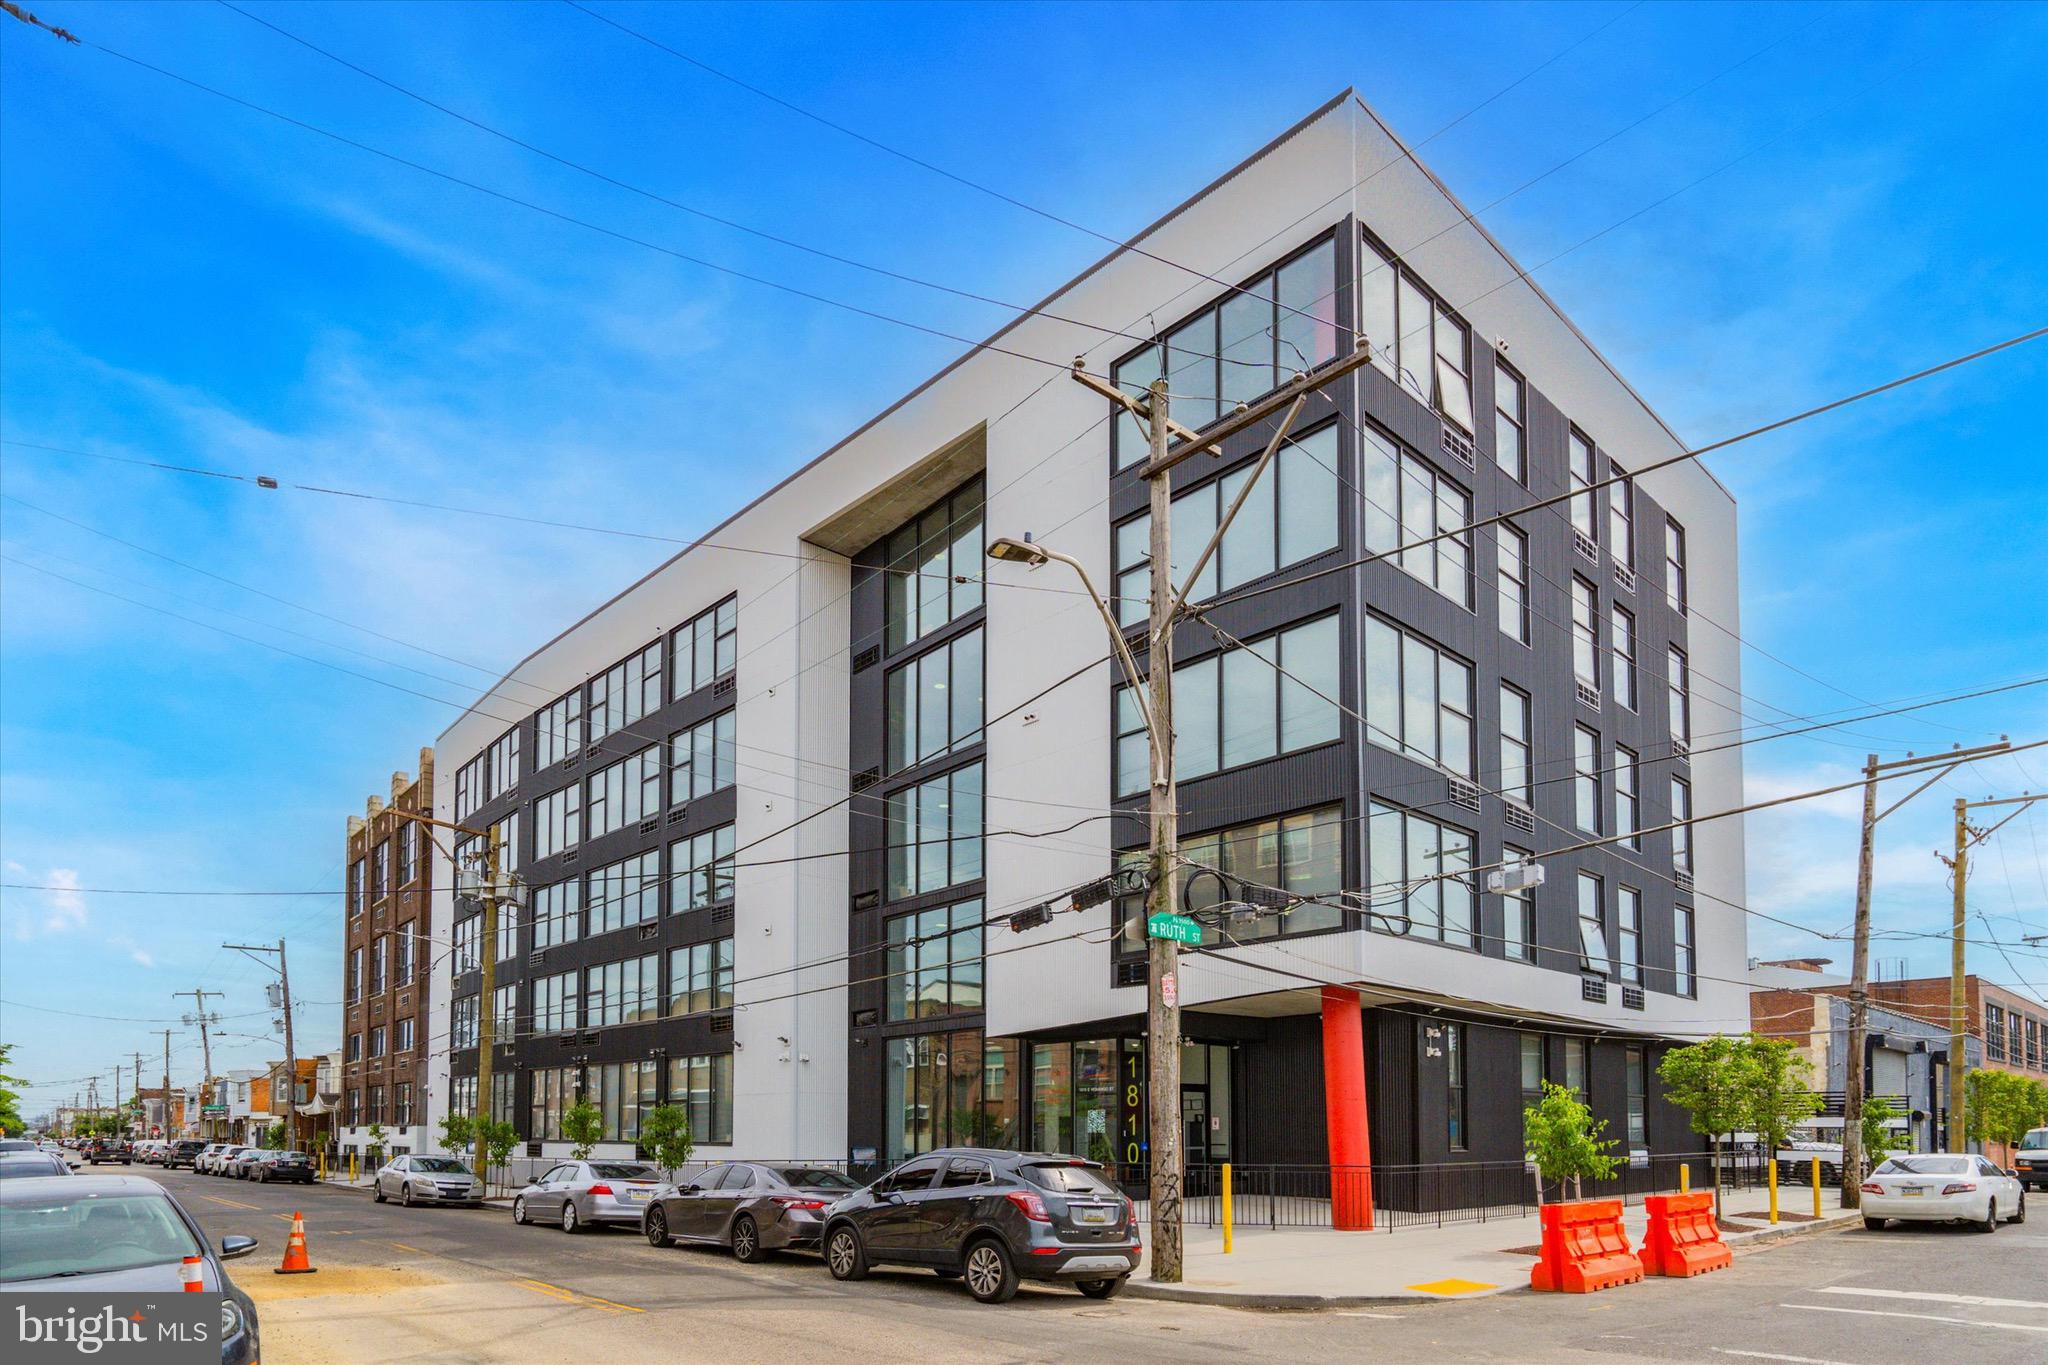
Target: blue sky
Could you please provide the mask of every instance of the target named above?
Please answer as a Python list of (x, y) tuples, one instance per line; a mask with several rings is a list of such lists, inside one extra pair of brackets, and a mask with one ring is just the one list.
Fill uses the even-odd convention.
[[(2040, 324), (2048, 314), (2040, 72), (2048, 9), (1965, 5), (1638, 5), (649, 7), (594, 0), (594, 8), (836, 121), (1109, 234), (1133, 231), (1349, 84), (1417, 140), (1565, 48), (1572, 50), (1426, 147), (1424, 157), (1474, 206), (1642, 120), (1484, 217), (1524, 264), (1540, 261), (1723, 168), (1541, 272), (1539, 279), (1682, 434), (1700, 443)], [(8, 20), (0, 40), (0, 427), (7, 438), (487, 508), (544, 505), (560, 518), (678, 537), (702, 530), (942, 365), (958, 347), (562, 224), (254, 113), (91, 47), (70, 47)], [(501, 667), (667, 553), (661, 545), (285, 491), (4, 447), (5, 553), (95, 587), (397, 684), (384, 687), (9, 563), (0, 564), (0, 852), (10, 881), (114, 887), (305, 889), (339, 886), (343, 825), (488, 677), (117, 545), (26, 504), (466, 663)], [(1717, 456), (1711, 465), (1741, 500), (1745, 638), (1744, 684), (1757, 718), (1963, 690), (2032, 675), (2048, 660), (2048, 486), (2040, 419), (2048, 342)], [(1032, 300), (1098, 256), (1100, 242), (874, 151), (560, 5), (265, 5), (251, 10), (451, 108), (702, 210), (1001, 299)], [(336, 1043), (339, 928), (333, 898), (169, 899), (6, 890), (0, 900), (0, 1033), (48, 1103), (172, 1026), (177, 1070), (198, 1062), (172, 991), (224, 989), (218, 1068), (272, 1055), (260, 970), (217, 944), (288, 937), (307, 1051)], [(37, 13), (101, 46), (464, 178), (669, 247), (962, 335), (991, 331), (1001, 311), (796, 254), (595, 182), (447, 119), (216, 4), (37, 3)], [(1863, 753), (2048, 735), (2046, 688), (1747, 750), (1752, 796), (1845, 781)], [(1848, 925), (1856, 802), (1847, 796), (1751, 823), (1750, 903), (1829, 933)], [(1946, 787), (1885, 824), (1876, 901), (1882, 927), (1912, 933), (1945, 925)], [(2017, 820), (1983, 853), (1971, 900), (2002, 941), (2048, 930), (2048, 814)], [(2042, 790), (2048, 757), (1982, 765), (1958, 791)], [(1754, 923), (1754, 953), (1847, 956), (1846, 945)], [(2048, 958), (1983, 948), (1972, 969), (2048, 988)], [(1946, 947), (1921, 937), (1879, 945), (1917, 973), (1943, 969)], [(1158, 43), (1162, 79), (1144, 79), (1143, 42)]]

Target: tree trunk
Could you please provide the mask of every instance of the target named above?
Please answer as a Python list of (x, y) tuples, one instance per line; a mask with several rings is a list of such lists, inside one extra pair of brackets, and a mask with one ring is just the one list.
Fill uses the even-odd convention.
[(1717, 1223), (1721, 1216), (1722, 1210), (1723, 1175), (1721, 1156), (1721, 1137), (1718, 1133), (1712, 1136), (1712, 1156), (1714, 1168), (1714, 1178), (1713, 1182), (1715, 1201), (1714, 1212)]

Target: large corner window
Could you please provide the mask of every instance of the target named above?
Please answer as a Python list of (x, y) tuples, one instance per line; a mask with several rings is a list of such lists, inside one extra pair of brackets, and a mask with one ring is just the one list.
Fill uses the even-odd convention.
[[(1173, 329), (1164, 340), (1122, 360), (1112, 368), (1112, 383), (1141, 399), (1155, 378), (1167, 376), (1172, 418), (1195, 430), (1209, 425), (1240, 402), (1250, 402), (1276, 388), (1297, 372), (1308, 370), (1336, 357), (1338, 317), (1335, 241), (1326, 237), (1274, 269), (1252, 279)], [(1150, 451), (1144, 426), (1125, 410), (1116, 417), (1114, 440), (1116, 468), (1123, 469), (1143, 462)]]
[(1459, 605), (1471, 608), (1472, 533), (1466, 528), (1472, 520), (1471, 494), (1438, 473), (1429, 463), (1371, 427), (1363, 425), (1361, 447), (1366, 549), (1375, 554), (1391, 554), (1402, 569)]
[(1406, 810), (1374, 802), (1368, 807), (1367, 882), (1373, 908), (1369, 925), (1378, 931), (1431, 939), (1468, 949), (1476, 946), (1474, 899), (1469, 873), (1473, 864), (1474, 838), (1471, 833)]
[(674, 949), (670, 952), (666, 1013), (673, 1017), (730, 1009), (733, 1003), (734, 940), (727, 937)]
[(1424, 287), (1420, 280), (1369, 239), (1362, 239), (1360, 286), (1362, 321), (1375, 364), (1411, 393), (1468, 434), (1475, 432), (1470, 374), (1470, 343), (1468, 328)]
[(973, 763), (888, 795), (885, 803), (886, 881), (890, 900), (939, 890), (982, 877), (983, 785), (982, 764)]
[[(1188, 600), (1197, 602), (1334, 549), (1339, 545), (1336, 427), (1332, 424), (1289, 442), (1256, 485), (1191, 589)], [(1253, 469), (1248, 465), (1177, 495), (1173, 500), (1172, 533), (1176, 588), (1210, 539), (1223, 515), (1235, 502)], [(1116, 610), (1120, 623), (1128, 627), (1147, 620), (1149, 609), (1150, 533), (1149, 512), (1117, 525), (1114, 536)]]
[(731, 596), (678, 627), (671, 635), (670, 700), (679, 699), (735, 671), (737, 659), (737, 598)]
[(885, 681), (885, 717), (888, 770), (894, 773), (976, 742), (981, 738), (983, 705), (983, 632), (977, 627), (890, 670)]
[(885, 648), (891, 653), (981, 606), (984, 568), (983, 483), (978, 477), (889, 536), (884, 551)]
[[(1181, 855), (1191, 867), (1182, 872), (1186, 904), (1197, 912), (1207, 912), (1227, 900), (1244, 903), (1248, 889), (1279, 890), (1298, 897), (1333, 896), (1343, 889), (1343, 807), (1333, 805), (1181, 839)], [(1213, 946), (1239, 941), (1321, 932), (1344, 927), (1344, 909), (1331, 901), (1303, 900), (1282, 909), (1232, 915), (1220, 926), (1204, 926), (1203, 944)], [(1139, 892), (1118, 898), (1119, 949), (1139, 953), (1147, 948), (1145, 895)], [(1141, 850), (1121, 855), (1120, 867), (1143, 869), (1148, 856)], [(1214, 870), (1213, 878), (1196, 869)]]
[(733, 784), (736, 779), (736, 711), (728, 710), (673, 735), (670, 740), (671, 768), (670, 800), (674, 804), (680, 804)]
[[(1340, 694), (1339, 618), (1328, 616), (1250, 641), (1246, 645), (1174, 668), (1176, 780), (1188, 780), (1336, 740), (1339, 736), (1339, 711), (1333, 699)], [(1135, 699), (1127, 684), (1116, 692), (1115, 789), (1119, 797), (1139, 794), (1150, 786), (1148, 737)]]
[(1471, 778), (1474, 768), (1473, 707), (1473, 671), (1471, 665), (1379, 617), (1368, 617), (1365, 626), (1366, 708), (1368, 741), (1463, 777)]
[(919, 1020), (980, 1011), (983, 1007), (983, 901), (975, 899), (890, 918), (886, 926), (886, 982), (887, 1018), (891, 1021)]
[(671, 1058), (669, 1062), (668, 1101), (684, 1110), (689, 1120), (689, 1132), (696, 1143), (707, 1145), (729, 1145), (733, 1140), (732, 1053)]

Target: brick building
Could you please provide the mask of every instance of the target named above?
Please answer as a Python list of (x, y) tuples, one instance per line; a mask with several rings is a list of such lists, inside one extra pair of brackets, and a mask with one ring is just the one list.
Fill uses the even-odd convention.
[[(2048, 1078), (2048, 1005), (1972, 974), (1965, 978), (1966, 1032), (1983, 1043), (1986, 1066), (2039, 1079)], [(1951, 979), (1947, 975), (1870, 983), (1871, 1002), (1884, 1004), (1912, 1016), (1950, 1026)], [(1832, 994), (1847, 995), (1846, 986), (1825, 988)]]
[(333, 1131), (337, 1145), (345, 1150), (371, 1147), (371, 1125), (382, 1126), (381, 1144), (387, 1152), (419, 1150), (424, 1138), (426, 979), (432, 956), (432, 861), (428, 830), (403, 812), (431, 813), (433, 802), (433, 750), (421, 749), (417, 779), (399, 771), (392, 776), (389, 804), (371, 796), (364, 817), (350, 817), (347, 830), (341, 1100)]

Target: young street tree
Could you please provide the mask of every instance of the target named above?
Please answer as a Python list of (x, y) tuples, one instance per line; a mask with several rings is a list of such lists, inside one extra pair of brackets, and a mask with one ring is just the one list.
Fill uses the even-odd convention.
[(1823, 1102), (1812, 1086), (1812, 1063), (1787, 1041), (1751, 1038), (1741, 1041), (1751, 1059), (1752, 1111), (1745, 1126), (1756, 1132), (1771, 1160), (1785, 1147), (1789, 1131), (1818, 1113)]
[(1607, 1154), (1618, 1145), (1616, 1140), (1603, 1138), (1606, 1122), (1594, 1118), (1590, 1109), (1565, 1086), (1546, 1083), (1541, 1101), (1524, 1109), (1525, 1148), (1543, 1180), (1558, 1185), (1561, 1197), (1565, 1180), (1571, 1180), (1575, 1196), (1582, 1192), (1583, 1177), (1601, 1179), (1613, 1174), (1621, 1159)]
[(676, 1170), (690, 1159), (694, 1146), (687, 1115), (679, 1106), (662, 1104), (648, 1111), (642, 1118), (639, 1143), (664, 1173), (666, 1179), (673, 1182)]
[(439, 1129), (439, 1142), (444, 1151), (458, 1154), (472, 1148), (475, 1136), (474, 1119), (468, 1114), (450, 1113), (441, 1118)]
[[(1904, 1130), (1891, 1128), (1891, 1122), (1904, 1116), (1882, 1097), (1873, 1097), (1865, 1101), (1859, 1131), (1866, 1170), (1876, 1167), (1892, 1150), (1903, 1150), (1910, 1144)], [(1864, 1173), (1859, 1171), (1855, 1176), (1860, 1182)]]
[(478, 1173), (488, 1184), (491, 1171), (503, 1172), (512, 1150), (519, 1140), (517, 1129), (510, 1121), (478, 1119), (472, 1136), (481, 1135), (486, 1156), (486, 1171)]
[(604, 1116), (597, 1106), (587, 1100), (579, 1100), (562, 1112), (560, 1123), (563, 1137), (574, 1144), (571, 1155), (578, 1161), (587, 1160), (595, 1146), (604, 1136)]
[(1721, 1138), (1744, 1126), (1753, 1117), (1757, 1088), (1755, 1056), (1746, 1041), (1717, 1035), (1696, 1044), (1668, 1051), (1657, 1069), (1668, 1101), (1689, 1112), (1692, 1131), (1711, 1139), (1716, 1217), (1721, 1212), (1723, 1182)]
[(2048, 1124), (2048, 1084), (2009, 1072), (1980, 1069), (1967, 1074), (1965, 1086), (1966, 1112), (1966, 1136), (1981, 1143), (1996, 1143), (2012, 1149), (2031, 1129)]

